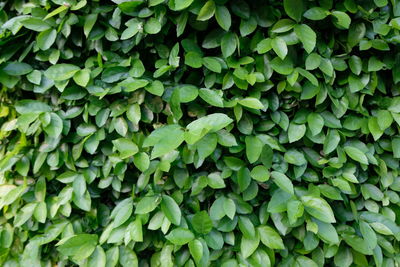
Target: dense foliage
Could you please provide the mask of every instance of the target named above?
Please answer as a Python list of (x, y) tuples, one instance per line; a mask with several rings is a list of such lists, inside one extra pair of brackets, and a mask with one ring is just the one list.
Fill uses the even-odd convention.
[(400, 262), (400, 133), (400, 0), (263, 0), (115, 0), (111, 1), (63, 0), (0, 0), (0, 266), (85, 266), (89, 267), (138, 266), (300, 266), (399, 266)]

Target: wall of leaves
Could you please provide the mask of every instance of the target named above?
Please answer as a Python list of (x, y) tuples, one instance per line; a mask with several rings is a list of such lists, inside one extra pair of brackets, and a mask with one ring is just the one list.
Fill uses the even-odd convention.
[(318, 266), (400, 266), (400, 179), (399, 175), (400, 141), (400, 0), (394, 0), (134, 0), (14, 0), (0, 3), (0, 265), (8, 267), (37, 266), (131, 267), (140, 266), (219, 266), (224, 267), (263, 266), (313, 267)]

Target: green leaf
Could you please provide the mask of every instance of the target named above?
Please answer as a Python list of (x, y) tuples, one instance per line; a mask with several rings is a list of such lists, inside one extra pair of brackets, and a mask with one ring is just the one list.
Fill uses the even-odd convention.
[(168, 235), (165, 236), (167, 240), (176, 245), (184, 245), (188, 243), (194, 239), (195, 237), (193, 233), (189, 230), (184, 228), (175, 228), (175, 229), (171, 231)]
[(306, 69), (307, 70), (313, 70), (319, 67), (321, 63), (321, 56), (316, 53), (310, 53), (307, 58), (305, 63)]
[(61, 118), (55, 113), (50, 113), (50, 123), (42, 129), (51, 137), (53, 138), (57, 138), (61, 135), (63, 128), (63, 122)]
[(351, 18), (345, 13), (341, 11), (332, 11), (331, 14), (335, 19), (335, 21), (341, 28), (348, 29), (350, 25), (351, 21)]
[(392, 146), (393, 154), (394, 158), (400, 158), (400, 138), (398, 137), (392, 139)]
[(322, 116), (317, 113), (311, 113), (307, 116), (307, 120), (309, 128), (312, 134), (315, 135), (319, 134), (321, 132), (324, 125), (324, 121)]
[(390, 112), (386, 110), (379, 110), (376, 116), (378, 118), (377, 121), (378, 124), (380, 129), (383, 131), (390, 127), (393, 122), (393, 118)]
[(270, 174), (268, 170), (265, 166), (261, 165), (258, 165), (252, 169), (251, 174), (250, 174), (252, 178), (259, 182), (265, 182), (270, 179)]
[(345, 146), (344, 149), (347, 155), (352, 159), (362, 164), (364, 164), (368, 165), (368, 159), (362, 151), (355, 147), (349, 146)]
[(60, 244), (60, 241), (58, 244), (57, 250), (65, 256), (73, 257), (73, 259), (78, 260), (82, 260), (87, 258), (95, 251), (98, 240), (98, 236), (94, 234), (79, 234), (71, 237), (66, 240)]
[(114, 219), (113, 224), (113, 228), (116, 228), (120, 226), (126, 222), (130, 217), (132, 213), (133, 209), (133, 203), (131, 197), (120, 202), (114, 209), (111, 215)]
[(307, 164), (307, 162), (303, 154), (304, 153), (302, 153), (295, 149), (289, 149), (284, 155), (284, 160), (289, 163), (297, 166), (301, 166), (302, 165)]
[(57, 35), (57, 31), (54, 29), (48, 29), (48, 30), (41, 32), (37, 37), (37, 46), (42, 50), (48, 50), (54, 43), (56, 39)]
[(274, 179), (274, 183), (278, 185), (284, 191), (293, 195), (294, 193), (293, 185), (290, 179), (284, 174), (280, 172), (276, 171), (272, 171), (271, 173), (271, 177)]
[(146, 33), (151, 34), (157, 34), (161, 29), (161, 25), (159, 21), (155, 18), (150, 18), (149, 21), (148, 19), (144, 25), (144, 29)]
[(229, 57), (235, 52), (236, 48), (237, 47), (235, 34), (231, 32), (227, 32), (222, 38), (221, 41), (221, 50), (224, 57), (224, 58), (228, 58)]
[(349, 66), (351, 70), (355, 75), (359, 75), (361, 73), (362, 69), (362, 60), (357, 56), (354, 55), (350, 57), (349, 62)]
[(24, 75), (30, 73), (33, 69), (30, 65), (25, 63), (19, 62), (8, 62), (6, 63), (0, 67), (0, 70), (9, 75), (13, 76), (17, 76)]
[(280, 37), (276, 37), (272, 39), (271, 44), (272, 48), (279, 57), (283, 60), (286, 56), (288, 52), (287, 46), (285, 41), (281, 38)]
[(157, 129), (152, 132), (145, 140), (142, 147), (148, 147), (153, 146), (152, 154), (151, 155), (151, 159), (162, 156), (166, 154), (179, 147), (184, 140), (184, 131), (179, 125), (175, 124), (171, 124)]
[(200, 211), (194, 215), (191, 222), (192, 222), (193, 228), (197, 233), (201, 234), (205, 234), (209, 233), (212, 229), (213, 225), (211, 220), (207, 212), (205, 211)]
[(102, 247), (101, 246), (97, 246), (95, 250), (92, 254), (88, 259), (88, 267), (105, 267), (106, 265), (106, 255)]
[(221, 73), (221, 65), (219, 61), (216, 58), (212, 57), (205, 57), (201, 60), (203, 60), (203, 65), (210, 70), (217, 73)]
[(199, 95), (204, 101), (213, 106), (220, 107), (224, 107), (223, 99), (221, 95), (222, 92), (221, 91), (213, 90), (205, 88), (203, 88), (199, 90)]
[(160, 201), (160, 197), (156, 196), (147, 196), (145, 197), (144, 197), (137, 203), (135, 211), (135, 214), (146, 214), (151, 212), (158, 206)]
[(154, 81), (145, 87), (146, 91), (147, 91), (153, 94), (158, 96), (162, 96), (164, 92), (164, 86), (161, 81), (156, 80)]
[(321, 7), (313, 7), (304, 12), (303, 16), (308, 19), (313, 20), (322, 20), (328, 16), (329, 12), (329, 11)]
[(340, 141), (340, 136), (337, 130), (333, 129), (332, 129), (330, 130), (329, 130), (324, 142), (323, 146), (323, 150), (325, 154), (328, 154), (334, 151), (337, 147)]
[(229, 11), (225, 6), (221, 5), (216, 5), (215, 15), (217, 22), (221, 27), (223, 29), (228, 32), (231, 26), (231, 16)]
[(248, 238), (244, 236), (243, 236), (241, 241), (240, 250), (242, 255), (245, 259), (249, 257), (255, 252), (259, 245), (260, 239), (258, 232), (255, 236), (255, 238)]
[(228, 216), (232, 221), (234, 217), (236, 212), (236, 206), (233, 200), (228, 198), (226, 198), (224, 199), (223, 208), (226, 215), (227, 216)]
[(302, 14), (303, 16), (304, 9), (304, 5), (303, 0), (285, 0), (283, 1), (284, 9), (285, 11), (288, 16), (297, 21), (300, 21)]
[(339, 238), (337, 232), (335, 228), (332, 224), (319, 221), (320, 220), (315, 220), (318, 226), (318, 236), (325, 242), (331, 244), (338, 244), (339, 242)]
[(147, 170), (148, 169), (150, 165), (150, 161), (149, 157), (146, 153), (142, 152), (135, 154), (134, 157), (133, 162), (134, 160), (134, 165), (141, 171), (143, 172)]
[(216, 172), (217, 173), (210, 173), (207, 177), (207, 181), (209, 186), (214, 189), (218, 189), (225, 188), (225, 183), (223, 179), (220, 175), (220, 174)]
[(323, 222), (328, 223), (332, 223), (336, 222), (332, 209), (328, 203), (323, 199), (319, 197), (311, 196), (312, 195), (308, 196), (303, 196), (302, 195), (301, 200), (306, 210), (310, 215)]
[(200, 11), (197, 17), (197, 20), (204, 21), (206, 21), (213, 17), (215, 12), (216, 7), (215, 6), (215, 2), (212, 0), (210, 0), (206, 2), (200, 10)]
[(237, 176), (237, 178), (239, 186), (240, 191), (242, 192), (247, 189), (251, 182), (251, 179), (250, 172), (248, 168), (241, 168), (238, 173)]
[(119, 252), (119, 263), (124, 267), (138, 267), (138, 259), (134, 251), (127, 247), (123, 246), (121, 246)]
[(184, 9), (188, 7), (192, 4), (193, 0), (175, 0), (173, 1), (174, 5), (174, 10), (176, 10), (176, 11)]
[(57, 64), (50, 67), (44, 72), (45, 76), (50, 79), (56, 81), (60, 81), (69, 79), (73, 77), (80, 69), (79, 67), (71, 64), (67, 64), (63, 63), (64, 64)]
[(347, 41), (350, 47), (353, 47), (357, 45), (364, 37), (366, 33), (366, 27), (364, 23), (358, 23), (356, 24), (352, 24), (349, 29)]
[(295, 33), (300, 40), (303, 44), (303, 46), (306, 51), (306, 52), (310, 54), (314, 49), (316, 45), (316, 34), (309, 26), (305, 24), (300, 24), (302, 25), (295, 25), (294, 30)]
[(120, 153), (121, 160), (132, 156), (136, 154), (139, 150), (136, 144), (132, 141), (126, 138), (121, 138), (117, 139), (112, 141), (112, 142), (114, 146)]
[(190, 241), (188, 245), (190, 253), (197, 264), (198, 263), (201, 261), (201, 260), (203, 256), (203, 247), (202, 242), (196, 239), (191, 241)]
[(178, 205), (173, 198), (170, 197), (166, 195), (163, 195), (162, 198), (161, 205), (161, 209), (165, 215), (168, 219), (170, 221), (174, 224), (176, 225), (180, 225), (182, 214), (181, 216), (181, 211)]
[(259, 158), (261, 154), (263, 148), (263, 144), (260, 139), (255, 136), (246, 136), (245, 140), (246, 148), (246, 155), (249, 162), (252, 163), (256, 162)]
[(20, 100), (22, 101), (18, 101), (15, 105), (15, 107), (18, 113), (23, 114), (41, 113), (45, 112), (49, 112), (51, 111), (51, 107), (48, 105), (44, 103), (37, 100)]
[(370, 226), (367, 222), (360, 220), (359, 222), (360, 230), (365, 241), (366, 241), (367, 245), (370, 249), (375, 249), (375, 248), (377, 245), (377, 237), (375, 232)]
[(280, 74), (284, 75), (288, 75), (292, 73), (293, 71), (293, 63), (289, 57), (285, 57), (285, 59), (283, 60), (278, 57), (275, 57), (271, 62), (271, 66), (273, 70)]
[(266, 108), (264, 106), (259, 99), (252, 97), (247, 97), (238, 101), (239, 104), (245, 107), (251, 108), (254, 109), (262, 109)]
[(283, 241), (279, 234), (271, 227), (265, 225), (263, 226), (259, 226), (257, 229), (258, 232), (262, 243), (266, 246), (272, 249), (284, 249), (285, 247), (283, 243)]
[(226, 115), (221, 113), (215, 113), (203, 117), (192, 122), (187, 125), (187, 132), (185, 132), (185, 141), (190, 144), (193, 144), (199, 140), (209, 132), (215, 132), (220, 130), (228, 125), (234, 121)]
[(291, 143), (295, 142), (301, 139), (305, 134), (306, 130), (306, 126), (303, 124), (296, 124), (291, 122), (289, 125), (288, 132), (288, 136), (290, 144)]
[(77, 84), (83, 87), (86, 87), (90, 79), (90, 70), (86, 69), (82, 69), (84, 70), (80, 70), (74, 74), (73, 79)]

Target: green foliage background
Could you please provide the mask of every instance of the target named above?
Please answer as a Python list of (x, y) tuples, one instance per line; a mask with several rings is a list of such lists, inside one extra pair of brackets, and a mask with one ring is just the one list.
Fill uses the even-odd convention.
[(400, 112), (400, 0), (283, 0), (208, 0), (123, 0), (103, 1), (71, 0), (0, 1), (0, 266), (7, 266), (195, 266), (399, 266), (400, 214), (399, 202)]

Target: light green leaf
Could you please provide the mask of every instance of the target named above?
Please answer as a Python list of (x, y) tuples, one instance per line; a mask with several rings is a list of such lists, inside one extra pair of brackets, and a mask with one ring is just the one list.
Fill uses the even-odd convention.
[(295, 25), (294, 30), (297, 36), (303, 44), (303, 46), (307, 53), (311, 53), (314, 49), (316, 44), (316, 34), (309, 26), (305, 24), (300, 24), (302, 25)]
[(310, 215), (323, 222), (328, 223), (332, 223), (336, 222), (332, 209), (328, 203), (323, 199), (319, 197), (311, 196), (312, 195), (308, 196), (303, 196), (302, 195), (301, 200), (306, 210)]
[(200, 11), (197, 17), (197, 20), (204, 21), (206, 21), (213, 17), (213, 16), (215, 12), (216, 7), (215, 6), (215, 2), (212, 0), (210, 0), (206, 2), (200, 10)]
[(56, 81), (60, 81), (69, 79), (73, 77), (80, 69), (79, 67), (71, 64), (61, 63), (63, 64), (57, 64), (50, 67), (44, 72), (45, 76), (50, 79)]
[(312, 134), (315, 135), (319, 134), (321, 132), (324, 125), (324, 121), (322, 116), (317, 113), (311, 113), (307, 116), (307, 120), (309, 128)]
[(288, 16), (297, 21), (300, 21), (302, 15), (304, 11), (304, 5), (303, 0), (285, 0), (283, 1), (284, 9), (285, 11)]
[(165, 215), (168, 219), (170, 221), (174, 224), (176, 225), (180, 225), (181, 219), (181, 211), (178, 205), (173, 198), (170, 197), (166, 195), (163, 195), (161, 203), (161, 209)]
[(291, 122), (289, 125), (288, 132), (288, 136), (290, 144), (291, 143), (295, 142), (301, 139), (305, 134), (306, 130), (306, 126), (303, 124), (296, 124)]
[(93, 253), (96, 248), (97, 243), (98, 239), (98, 236), (94, 234), (79, 234), (71, 237), (61, 243), (59, 242), (57, 245), (57, 250), (65, 256), (69, 256), (76, 260), (82, 260), (87, 258)]
[(279, 57), (283, 60), (286, 56), (288, 52), (287, 46), (285, 42), (282, 38), (278, 37), (276, 37), (272, 39), (271, 44), (272, 48)]
[(186, 127), (188, 131), (184, 133), (185, 137), (185, 141), (190, 144), (193, 144), (199, 140), (209, 132), (214, 132), (218, 131), (227, 126), (234, 121), (226, 115), (221, 113), (215, 113), (203, 117), (191, 122)]
[(249, 257), (255, 252), (259, 245), (260, 239), (260, 237), (258, 233), (257, 232), (254, 238), (246, 238), (248, 237), (243, 236), (241, 241), (240, 250), (242, 255), (245, 259)]
[(148, 147), (153, 146), (152, 154), (151, 155), (151, 159), (162, 156), (170, 152), (180, 146), (180, 145), (184, 140), (184, 132), (181, 126), (174, 124), (170, 124), (172, 125), (167, 125), (157, 129), (152, 132), (145, 140), (142, 147)]
[(355, 147), (349, 146), (345, 146), (344, 149), (347, 155), (352, 159), (362, 164), (364, 164), (368, 165), (368, 159), (364, 153), (362, 151)]
[(203, 88), (199, 90), (199, 96), (205, 101), (209, 104), (213, 106), (220, 107), (224, 107), (223, 99), (221, 95), (222, 95), (222, 92), (217, 90), (213, 90), (205, 88)]
[(294, 193), (293, 185), (291, 180), (284, 174), (280, 172), (276, 171), (272, 171), (271, 174), (271, 176), (276, 184), (284, 191), (293, 195)]
[(137, 203), (135, 211), (135, 214), (146, 214), (151, 212), (158, 206), (161, 199), (160, 197), (156, 196), (145, 196)]
[(221, 5), (218, 5), (216, 6), (215, 15), (217, 22), (221, 27), (223, 29), (228, 32), (231, 26), (231, 16), (229, 11), (225, 6)]
[(259, 99), (252, 97), (247, 97), (238, 101), (239, 104), (246, 107), (254, 109), (262, 109), (266, 108), (264, 106)]
[(283, 241), (279, 234), (271, 227), (265, 225), (263, 226), (259, 226), (257, 229), (258, 232), (262, 243), (266, 246), (272, 249), (284, 249), (285, 247), (283, 243)]
[(348, 29), (350, 25), (351, 21), (351, 19), (348, 14), (345, 13), (341, 11), (332, 11), (331, 15), (335, 18), (335, 22), (341, 27), (345, 29)]
[(237, 46), (235, 34), (231, 32), (228, 32), (222, 37), (221, 42), (221, 50), (224, 57), (225, 58), (227, 58), (231, 56), (235, 51)]
[(118, 139), (112, 141), (112, 142), (114, 146), (120, 153), (120, 157), (123, 159), (130, 157), (136, 154), (139, 150), (136, 144), (132, 141), (126, 138), (120, 138)]
[(194, 239), (195, 237), (193, 233), (189, 230), (184, 228), (175, 228), (175, 229), (171, 231), (168, 235), (165, 236), (167, 240), (176, 245), (184, 245), (188, 243)]

